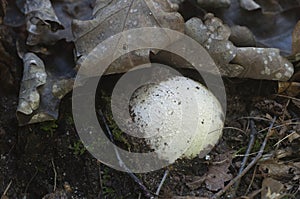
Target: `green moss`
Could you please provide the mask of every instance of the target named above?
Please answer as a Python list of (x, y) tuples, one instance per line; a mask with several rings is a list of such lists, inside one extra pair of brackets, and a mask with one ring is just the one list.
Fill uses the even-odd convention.
[(73, 143), (73, 144), (69, 146), (69, 149), (73, 150), (73, 154), (77, 156), (79, 156), (83, 154), (86, 150), (83, 144), (80, 140), (77, 141)]
[(48, 121), (50, 122), (45, 122), (40, 125), (40, 129), (45, 132), (48, 133), (52, 134), (50, 135), (53, 136), (53, 134), (56, 130), (58, 127), (57, 123), (55, 122), (57, 121)]
[(131, 147), (131, 146), (129, 142), (124, 135), (125, 135), (124, 133), (118, 126), (114, 120), (113, 117), (111, 110), (111, 98), (108, 94), (103, 91), (101, 93), (101, 98), (100, 103), (102, 108), (103, 114), (104, 114), (107, 121), (107, 123), (111, 132), (113, 136), (115, 141), (125, 144), (125, 145), (129, 151)]

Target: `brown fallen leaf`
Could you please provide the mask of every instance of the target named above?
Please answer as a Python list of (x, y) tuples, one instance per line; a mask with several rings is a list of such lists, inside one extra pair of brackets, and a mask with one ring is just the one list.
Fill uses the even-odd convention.
[[(225, 23), (232, 25), (243, 25), (248, 27), (253, 33), (255, 35), (258, 46), (263, 47), (267, 47), (276, 48), (280, 49), (281, 53), (285, 55), (290, 55), (291, 51), (292, 31), (299, 19), (299, 0), (293, 0), (295, 1), (287, 0), (255, 0), (256, 3), (260, 5), (262, 9), (251, 11), (246, 11), (240, 7), (239, 1), (231, 1), (231, 6), (227, 9), (222, 11), (222, 18)], [(276, 2), (282, 8), (276, 7), (280, 10), (273, 9), (269, 4), (272, 2)], [(271, 15), (269, 11), (272, 12), (272, 8), (274, 11)], [(268, 13), (264, 13), (267, 11)]]
[(256, 41), (254, 36), (252, 32), (245, 26), (233, 25), (235, 26), (230, 27), (231, 31), (231, 34), (229, 39), (235, 46), (240, 47), (251, 47), (251, 46), (255, 47), (256, 45)]
[(300, 6), (300, 1), (298, 0), (289, 1), (275, 0), (255, 0), (261, 7), (264, 14), (269, 14), (275, 15), (281, 12), (283, 12), (296, 8)]
[(216, 161), (220, 161), (223, 162), (215, 165), (211, 165), (207, 174), (206, 181), (205, 179), (206, 188), (212, 191), (217, 191), (223, 188), (224, 188), (224, 183), (232, 179), (232, 175), (229, 172), (229, 168), (231, 164), (232, 159), (231, 155), (227, 153), (228, 154), (221, 154), (217, 157)]
[[(59, 105), (61, 100), (66, 94), (72, 90), (74, 80), (70, 74), (66, 70), (67, 67), (65, 66), (64, 74), (58, 75), (61, 65), (51, 65), (51, 70), (46, 71), (44, 61), (39, 58), (39, 57), (32, 53), (25, 53), (23, 57), (24, 67), (23, 79), (21, 83), (21, 87), (19, 97), (19, 102), (17, 110), (17, 117), (19, 125), (21, 126), (29, 124), (47, 121), (54, 120), (58, 118), (59, 109)], [(57, 59), (60, 59), (60, 64), (63, 65), (64, 59), (63, 54), (60, 58), (58, 55)]]
[(273, 178), (273, 179), (283, 181), (281, 180), (287, 181), (291, 180), (295, 177), (299, 176), (300, 174), (300, 162), (295, 162), (287, 163), (270, 159), (270, 160), (263, 161), (259, 163), (259, 168), (263, 175)]
[(284, 185), (280, 182), (271, 178), (265, 178), (263, 181), (262, 186), (261, 199), (278, 199), (282, 198), (282, 193), (284, 190)]
[(201, 7), (206, 8), (227, 8), (229, 7), (231, 3), (230, 0), (197, 0), (197, 2)]
[(203, 184), (206, 179), (207, 176), (205, 175), (203, 176), (193, 176), (191, 180), (191, 182), (187, 182), (186, 185), (192, 190), (198, 189)]
[(260, 8), (260, 5), (258, 4), (253, 0), (240, 0), (239, 3), (240, 1), (240, 6), (244, 9), (250, 11), (255, 10)]
[(39, 108), (40, 102), (40, 94), (38, 90), (38, 87), (45, 84), (46, 82), (47, 75), (45, 71), (45, 67), (43, 62), (39, 57), (32, 53), (26, 53), (23, 58), (24, 66), (23, 76), (21, 84), (21, 86), (19, 94), (19, 104), (17, 110), (17, 112), (19, 112), (26, 115), (29, 115)]
[(263, 48), (246, 47), (242, 48), (238, 48), (236, 56), (231, 62), (240, 65), (244, 67), (244, 71), (238, 76), (240, 77), (257, 79), (278, 80), (282, 81), (286, 81), (290, 79), (294, 72), (294, 68), (292, 64), (286, 59), (280, 55), (280, 50), (273, 48)]
[(40, 1), (38, 0), (26, 0), (24, 7), (26, 18), (26, 28), (28, 32), (27, 45), (48, 44), (53, 44), (61, 38), (57, 33), (59, 29), (64, 29), (64, 28), (59, 20), (56, 15), (49, 0)]
[(189, 188), (193, 190), (197, 189), (202, 186), (203, 182), (205, 182), (206, 186), (206, 188), (210, 190), (211, 191), (217, 191), (223, 188), (224, 188), (224, 183), (232, 179), (232, 176), (229, 172), (229, 168), (231, 164), (232, 160), (232, 156), (230, 152), (228, 152), (224, 154), (219, 154), (219, 155), (215, 157), (214, 161), (215, 163), (209, 166), (208, 171), (205, 175), (201, 176), (193, 176), (189, 183), (188, 181), (186, 184)]
[[(77, 61), (78, 67), (87, 54), (99, 44), (109, 37), (126, 30), (142, 27), (160, 27), (167, 28), (183, 32), (184, 30), (184, 21), (181, 15), (172, 8), (172, 4), (166, 0), (112, 0), (108, 1), (104, 0), (97, 0), (93, 12), (93, 19), (87, 21), (73, 20), (72, 27), (73, 33), (75, 37), (75, 44), (77, 56), (81, 58)], [(111, 69), (106, 73), (115, 73), (126, 72), (134, 66), (145, 63), (149, 63), (149, 50), (140, 50), (128, 54), (112, 64)]]
[(67, 42), (72, 41), (74, 41), (74, 36), (72, 32), (71, 23), (72, 25), (72, 20), (76, 19), (79, 20), (87, 20), (91, 19), (94, 0), (71, 0), (73, 1), (65, 0), (61, 0), (59, 1), (52, 1), (52, 5), (55, 12), (59, 20), (62, 24), (64, 28), (63, 30), (59, 30), (57, 34), (58, 34), (60, 38), (64, 38)]
[(293, 97), (299, 95), (300, 93), (300, 82), (278, 82), (278, 93), (285, 93), (289, 96)]
[(192, 18), (186, 22), (185, 26), (185, 30), (186, 34), (195, 40), (203, 46), (209, 53), (214, 60), (217, 66), (220, 71), (221, 75), (225, 76), (234, 77), (238, 76), (244, 69), (240, 66), (235, 64), (229, 64), (231, 60), (233, 60), (236, 55), (237, 49), (232, 43), (232, 42), (228, 40), (231, 33), (229, 27), (223, 23), (220, 19), (209, 13), (205, 17), (204, 21), (198, 18)]

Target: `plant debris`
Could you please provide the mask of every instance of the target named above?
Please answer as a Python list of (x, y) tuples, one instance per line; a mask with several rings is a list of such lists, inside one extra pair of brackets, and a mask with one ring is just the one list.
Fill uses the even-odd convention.
[[(14, 1), (0, 0), (0, 191), (1, 199), (22, 198), (145, 198), (149, 197), (183, 199), (233, 198), (300, 198), (300, 73), (300, 24), (300, 0), (287, 1), (273, 0), (95, 0), (18, 0)], [(123, 31), (143, 27), (168, 28), (187, 35), (200, 44), (212, 58), (221, 73), (227, 96), (227, 109), (223, 134), (218, 143), (204, 158), (199, 154), (193, 159), (179, 159), (169, 166), (153, 172), (137, 174), (119, 172), (100, 162), (88, 152), (76, 131), (75, 122), (72, 115), (72, 98), (71, 93), (76, 75), (83, 63), (96, 63), (98, 58), (91, 58), (94, 52), (99, 52), (96, 47), (107, 39)], [(149, 63), (167, 63), (183, 75), (196, 81), (203, 82), (204, 77), (198, 74), (191, 63), (172, 53), (157, 49), (142, 49), (128, 53), (113, 62), (100, 80), (96, 96), (90, 98), (96, 100), (96, 108), (103, 110), (103, 116), (107, 121), (99, 119), (99, 126), (107, 128), (107, 134), (116, 145), (135, 153), (135, 147), (142, 151), (149, 151), (146, 145), (130, 143), (136, 138), (131, 138), (118, 128), (111, 113), (111, 97), (114, 87), (127, 71), (140, 64)], [(145, 74), (137, 78), (157, 76), (157, 73)], [(118, 162), (123, 166), (127, 159), (122, 157)], [(143, 39), (143, 35), (132, 40)], [(190, 48), (183, 44), (182, 48)]]

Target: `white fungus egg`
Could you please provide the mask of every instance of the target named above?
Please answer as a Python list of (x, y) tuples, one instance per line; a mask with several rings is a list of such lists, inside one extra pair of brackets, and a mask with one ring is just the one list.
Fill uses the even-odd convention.
[(180, 76), (175, 76), (159, 83), (145, 85), (137, 89), (132, 96), (130, 102), (130, 110), (133, 121), (142, 137), (144, 137), (147, 143), (157, 154), (159, 158), (166, 160), (172, 163), (176, 161), (176, 159), (186, 157), (186, 158), (203, 157), (208, 154), (218, 141), (222, 134), (222, 130), (224, 123), (224, 114), (221, 105), (215, 96), (203, 85), (191, 79)]

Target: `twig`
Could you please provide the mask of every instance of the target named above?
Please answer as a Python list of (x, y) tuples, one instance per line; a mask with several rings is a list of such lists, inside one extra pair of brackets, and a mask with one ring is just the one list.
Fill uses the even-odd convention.
[(214, 195), (213, 198), (219, 198), (221, 196), (234, 184), (250, 170), (257, 162), (262, 156), (263, 153), (267, 142), (269, 137), (271, 133), (271, 129), (272, 129), (274, 124), (276, 120), (276, 116), (275, 116), (272, 121), (268, 129), (269, 129), (267, 135), (266, 135), (264, 140), (261, 146), (258, 154), (257, 155), (249, 164), (242, 172), (233, 179), (221, 190)]
[(29, 186), (38, 173), (38, 169), (36, 169), (36, 171), (27, 184), (24, 192), (26, 194)]
[(52, 157), (51, 161), (53, 169), (54, 175), (54, 183), (53, 190), (55, 193), (57, 186), (57, 170), (56, 172), (54, 161)]
[(10, 181), (3, 193), (1, 197), (2, 198), (4, 198), (4, 195), (5, 197), (12, 183), (12, 180), (10, 180)]
[(289, 96), (277, 94), (275, 94), (275, 96), (280, 97), (286, 98), (297, 101), (300, 101), (300, 99), (298, 98), (296, 98)]
[(251, 199), (252, 198), (253, 198), (258, 195), (258, 194), (262, 192), (262, 188), (260, 189), (259, 189), (255, 191), (249, 195), (248, 196), (247, 198)]
[(245, 193), (246, 196), (249, 192), (252, 185), (254, 181), (257, 169), (257, 166), (255, 166), (254, 172), (253, 172), (251, 180), (248, 187), (246, 191), (246, 195)]
[[(243, 171), (247, 163), (249, 156), (250, 153), (253, 147), (255, 141), (256, 133), (257, 135), (257, 130), (256, 130), (254, 121), (251, 118), (250, 123), (250, 130), (251, 128), (250, 136), (250, 140), (244, 157), (240, 168), (239, 171), (238, 175), (240, 175)], [(235, 198), (236, 191), (237, 191), (240, 184), (240, 180), (242, 179), (238, 179), (234, 186), (233, 198), (234, 196)]]
[(159, 185), (155, 194), (158, 196), (159, 196), (159, 194), (164, 183), (169, 173), (169, 170), (166, 170), (162, 179)]
[(100, 109), (98, 109), (97, 113), (101, 118), (104, 124), (106, 129), (109, 136), (110, 141), (114, 144), (114, 147), (115, 153), (119, 163), (119, 167), (120, 165), (128, 174), (140, 187), (144, 192), (145, 196), (149, 198), (152, 198), (154, 194), (151, 193), (145, 186), (137, 176), (127, 167), (121, 158), (118, 150), (115, 144), (112, 133), (111, 132), (107, 123), (107, 121), (105, 117)]
[(102, 192), (103, 192), (102, 188), (103, 190), (103, 185), (101, 171), (101, 163), (99, 162), (98, 172), (99, 174), (99, 186), (100, 192), (99, 190), (98, 198), (101, 198), (102, 196)]
[(243, 130), (235, 127), (223, 127), (223, 130), (227, 129), (234, 130), (241, 132), (244, 134), (245, 134), (247, 133)]

